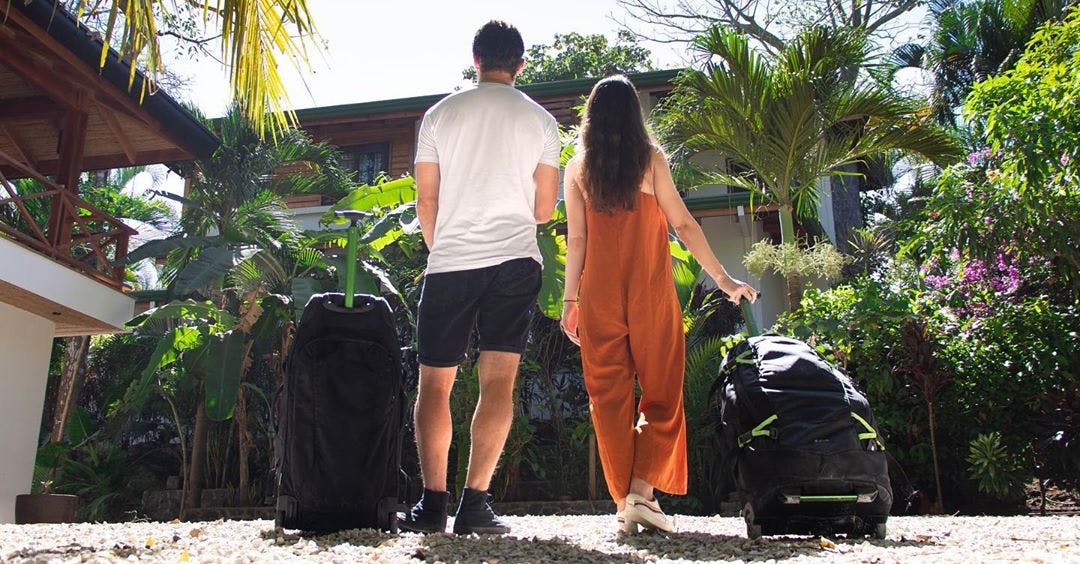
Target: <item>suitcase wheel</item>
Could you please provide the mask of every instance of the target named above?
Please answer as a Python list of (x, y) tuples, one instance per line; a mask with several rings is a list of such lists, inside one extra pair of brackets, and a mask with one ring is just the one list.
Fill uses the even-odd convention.
[(873, 530), (871, 534), (872, 538), (880, 540), (886, 539), (887, 535), (887, 527), (885, 522), (875, 524)]
[(762, 528), (760, 524), (755, 523), (754, 512), (751, 504), (747, 503), (744, 507), (743, 512), (743, 516), (746, 523), (746, 533), (749, 540), (756, 540), (762, 536)]

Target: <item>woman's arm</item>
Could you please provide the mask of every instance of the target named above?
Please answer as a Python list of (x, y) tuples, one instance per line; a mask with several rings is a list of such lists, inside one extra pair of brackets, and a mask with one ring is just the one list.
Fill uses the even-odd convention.
[(743, 296), (752, 302), (756, 300), (757, 291), (748, 285), (731, 277), (715, 256), (699, 224), (686, 207), (674, 184), (669, 165), (664, 156), (658, 151), (653, 154), (652, 175), (654, 192), (658, 202), (668, 222), (691, 253), (720, 289), (726, 293), (731, 301), (738, 303)]
[(579, 344), (577, 333), (578, 327), (578, 306), (577, 302), (581, 276), (583, 271), (586, 248), (587, 232), (585, 216), (585, 202), (579, 183), (580, 166), (577, 158), (573, 158), (567, 165), (564, 177), (564, 187), (567, 222), (567, 246), (563, 303), (562, 327), (572, 341)]

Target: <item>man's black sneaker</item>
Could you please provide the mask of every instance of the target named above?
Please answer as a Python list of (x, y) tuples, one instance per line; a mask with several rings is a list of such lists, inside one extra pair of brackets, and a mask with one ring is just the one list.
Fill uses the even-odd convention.
[(455, 534), (461, 535), (476, 534), (507, 534), (511, 528), (497, 518), (490, 505), (492, 498), (486, 491), (481, 491), (465, 488), (463, 491), (460, 504), (456, 514), (453, 530)]
[(430, 533), (442, 533), (446, 532), (447, 517), (448, 511), (449, 492), (437, 492), (425, 489), (421, 498), (411, 509), (407, 514), (398, 513), (398, 525), (400, 529), (411, 532)]

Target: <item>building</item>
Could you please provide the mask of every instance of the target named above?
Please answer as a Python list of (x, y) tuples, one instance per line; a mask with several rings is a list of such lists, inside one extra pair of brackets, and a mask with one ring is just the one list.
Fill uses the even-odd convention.
[[(347, 163), (356, 173), (357, 183), (368, 183), (382, 171), (394, 177), (411, 172), (418, 128), (423, 113), (447, 94), (303, 109), (296, 111), (300, 126), (318, 141), (325, 141), (342, 149), (347, 157)], [(782, 277), (770, 275), (760, 279), (747, 273), (741, 261), (754, 242), (767, 237), (779, 242), (779, 222), (773, 206), (752, 204), (750, 195), (744, 191), (717, 184), (687, 193), (685, 199), (688, 207), (699, 220), (718, 258), (732, 274), (753, 284), (768, 297), (754, 306), (756, 316), (767, 326), (785, 309), (786, 291)], [(575, 107), (581, 105), (597, 80), (581, 79), (524, 85), (518, 87), (551, 112), (563, 126), (570, 126), (579, 123)], [(676, 69), (633, 74), (629, 77), (638, 89), (643, 108), (648, 113), (674, 88), (672, 82), (680, 70)], [(845, 210), (845, 219), (861, 222), (861, 218), (850, 219), (850, 194), (843, 200), (833, 198), (829, 181), (823, 178), (820, 217), (825, 232), (835, 241), (837, 233), (850, 229), (834, 222), (834, 208)], [(316, 194), (291, 197), (288, 201), (303, 229), (320, 230), (319, 220), (327, 210), (330, 202)], [(716, 162), (706, 164), (725, 165), (721, 156), (705, 156)], [(854, 193), (854, 210), (858, 210), (858, 194)]]
[[(30, 491), (53, 339), (59, 336), (75, 336), (118, 332), (133, 314), (134, 300), (124, 293), (124, 264), (131, 228), (81, 199), (76, 191), (83, 171), (186, 160), (208, 156), (218, 145), (217, 138), (162, 90), (142, 96), (147, 81), (137, 72), (129, 89), (130, 66), (110, 50), (104, 68), (98, 68), (103, 43), (52, 0), (22, 0), (7, 3), (0, 19), (0, 367), (0, 515), (0, 523), (13, 521), (15, 496)], [(36, 179), (38, 189), (21, 193), (13, 179)]]

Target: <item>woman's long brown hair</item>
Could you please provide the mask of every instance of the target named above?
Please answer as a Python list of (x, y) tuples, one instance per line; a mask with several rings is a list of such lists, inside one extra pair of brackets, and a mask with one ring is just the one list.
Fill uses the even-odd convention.
[(636, 89), (625, 76), (617, 75), (602, 80), (595, 85), (587, 101), (581, 134), (581, 145), (584, 155), (582, 177), (582, 184), (589, 206), (597, 211), (609, 212), (634, 209), (642, 180), (650, 164), (654, 145), (646, 129)]

